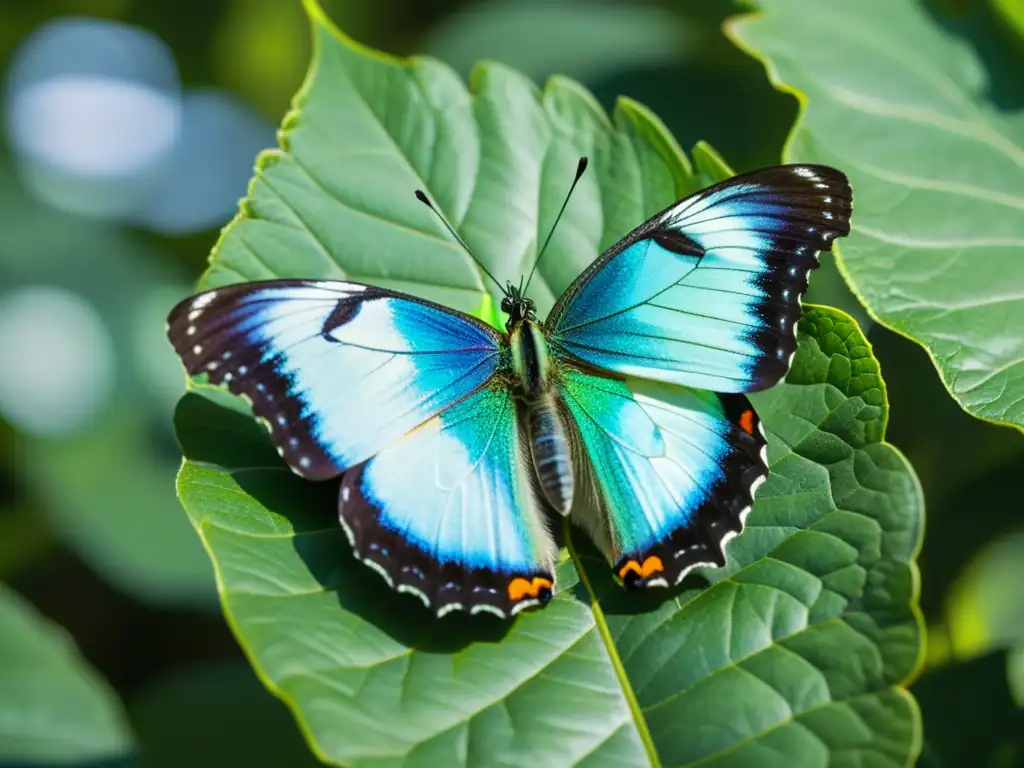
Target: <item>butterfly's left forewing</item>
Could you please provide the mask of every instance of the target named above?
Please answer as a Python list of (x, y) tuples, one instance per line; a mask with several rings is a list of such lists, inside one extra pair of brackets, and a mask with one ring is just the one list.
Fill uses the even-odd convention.
[[(719, 566), (724, 564), (724, 543), (741, 530), (757, 489), (767, 475), (765, 440), (758, 418), (744, 395), (723, 395), (635, 380), (626, 382), (567, 368), (562, 376), (562, 396), (588, 461), (589, 473), (596, 487), (597, 510), (581, 505), (571, 512), (585, 528), (601, 533), (594, 536), (626, 586), (674, 586), (693, 566), (703, 563)], [(598, 520), (579, 517), (598, 514)]]

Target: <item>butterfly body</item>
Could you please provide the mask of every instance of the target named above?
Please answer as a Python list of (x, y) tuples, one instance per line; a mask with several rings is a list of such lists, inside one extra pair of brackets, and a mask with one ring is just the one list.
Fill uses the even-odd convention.
[(561, 413), (560, 399), (557, 390), (556, 362), (552, 359), (543, 328), (536, 320), (531, 300), (520, 297), (511, 285), (509, 291), (512, 297), (503, 302), (502, 308), (508, 315), (506, 326), (515, 384), (514, 389), (518, 394), (537, 483), (548, 505), (563, 516), (569, 513), (574, 498), (575, 484), (570, 445)]
[(310, 480), (340, 477), (339, 520), (357, 556), (398, 591), (413, 595), (439, 615), (461, 611), (509, 616), (552, 599), (557, 549), (549, 527), (549, 509), (586, 531), (627, 588), (677, 585), (695, 564), (723, 565), (725, 543), (742, 530), (756, 491), (767, 475), (766, 438), (746, 394), (773, 385), (785, 375), (796, 346), (795, 326), (808, 275), (835, 238), (848, 233), (852, 196), (844, 175), (824, 166), (793, 165), (745, 174), (697, 193), (655, 215), (605, 252), (564, 292), (542, 323), (531, 300), (510, 285), (504, 292), (505, 331), (434, 302), (361, 283), (319, 280), (275, 280), (226, 286), (191, 297), (170, 312), (169, 337), (188, 370), (249, 399), (290, 468)]

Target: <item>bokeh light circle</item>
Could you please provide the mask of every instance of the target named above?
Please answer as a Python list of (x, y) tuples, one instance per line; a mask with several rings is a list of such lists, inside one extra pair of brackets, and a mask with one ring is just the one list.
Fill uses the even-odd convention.
[(0, 296), (0, 374), (0, 414), (17, 429), (36, 436), (50, 436), (74, 433), (92, 424), (109, 401), (115, 387), (116, 361), (112, 338), (96, 309), (80, 295), (53, 286), (30, 286)]
[(160, 180), (169, 164), (181, 131), (181, 95), (176, 66), (170, 50), (152, 33), (116, 22), (66, 17), (42, 26), (26, 39), (13, 59), (7, 76), (5, 114), (6, 130), (22, 174), (34, 193), (49, 203), (73, 212), (100, 217), (121, 217), (137, 209)]

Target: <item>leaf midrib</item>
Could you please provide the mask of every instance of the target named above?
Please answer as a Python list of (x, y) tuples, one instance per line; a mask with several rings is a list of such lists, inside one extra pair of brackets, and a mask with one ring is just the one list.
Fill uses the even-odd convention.
[(662, 765), (647, 724), (619, 654), (596, 593), (591, 584), (585, 567), (572, 542), (572, 531), (567, 517), (563, 521), (563, 529), (567, 548), (580, 578), (580, 582), (586, 590), (589, 597), (595, 624), (626, 700), (650, 764), (654, 768), (661, 768)]

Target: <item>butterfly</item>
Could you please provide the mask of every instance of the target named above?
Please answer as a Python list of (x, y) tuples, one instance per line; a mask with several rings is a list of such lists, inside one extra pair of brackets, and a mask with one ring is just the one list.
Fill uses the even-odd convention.
[[(695, 564), (724, 565), (724, 543), (741, 531), (758, 487), (767, 476), (766, 437), (746, 394), (770, 387), (785, 377), (796, 349), (796, 327), (809, 275), (836, 237), (848, 235), (853, 194), (844, 173), (821, 165), (783, 165), (742, 174), (686, 197), (652, 217), (607, 250), (568, 287), (542, 322), (521, 281), (502, 288), (505, 331), (443, 305), (368, 284), (314, 279), (255, 281), (208, 290), (182, 302), (169, 313), (168, 335), (190, 375), (203, 374), (249, 400), (291, 470), (310, 480), (340, 479), (339, 519), (357, 557), (397, 590), (414, 595), (441, 617), (455, 610), (509, 616), (551, 600), (558, 551), (548, 523), (565, 515), (589, 534), (626, 588), (675, 586)], [(571, 192), (587, 165), (581, 160)]]

